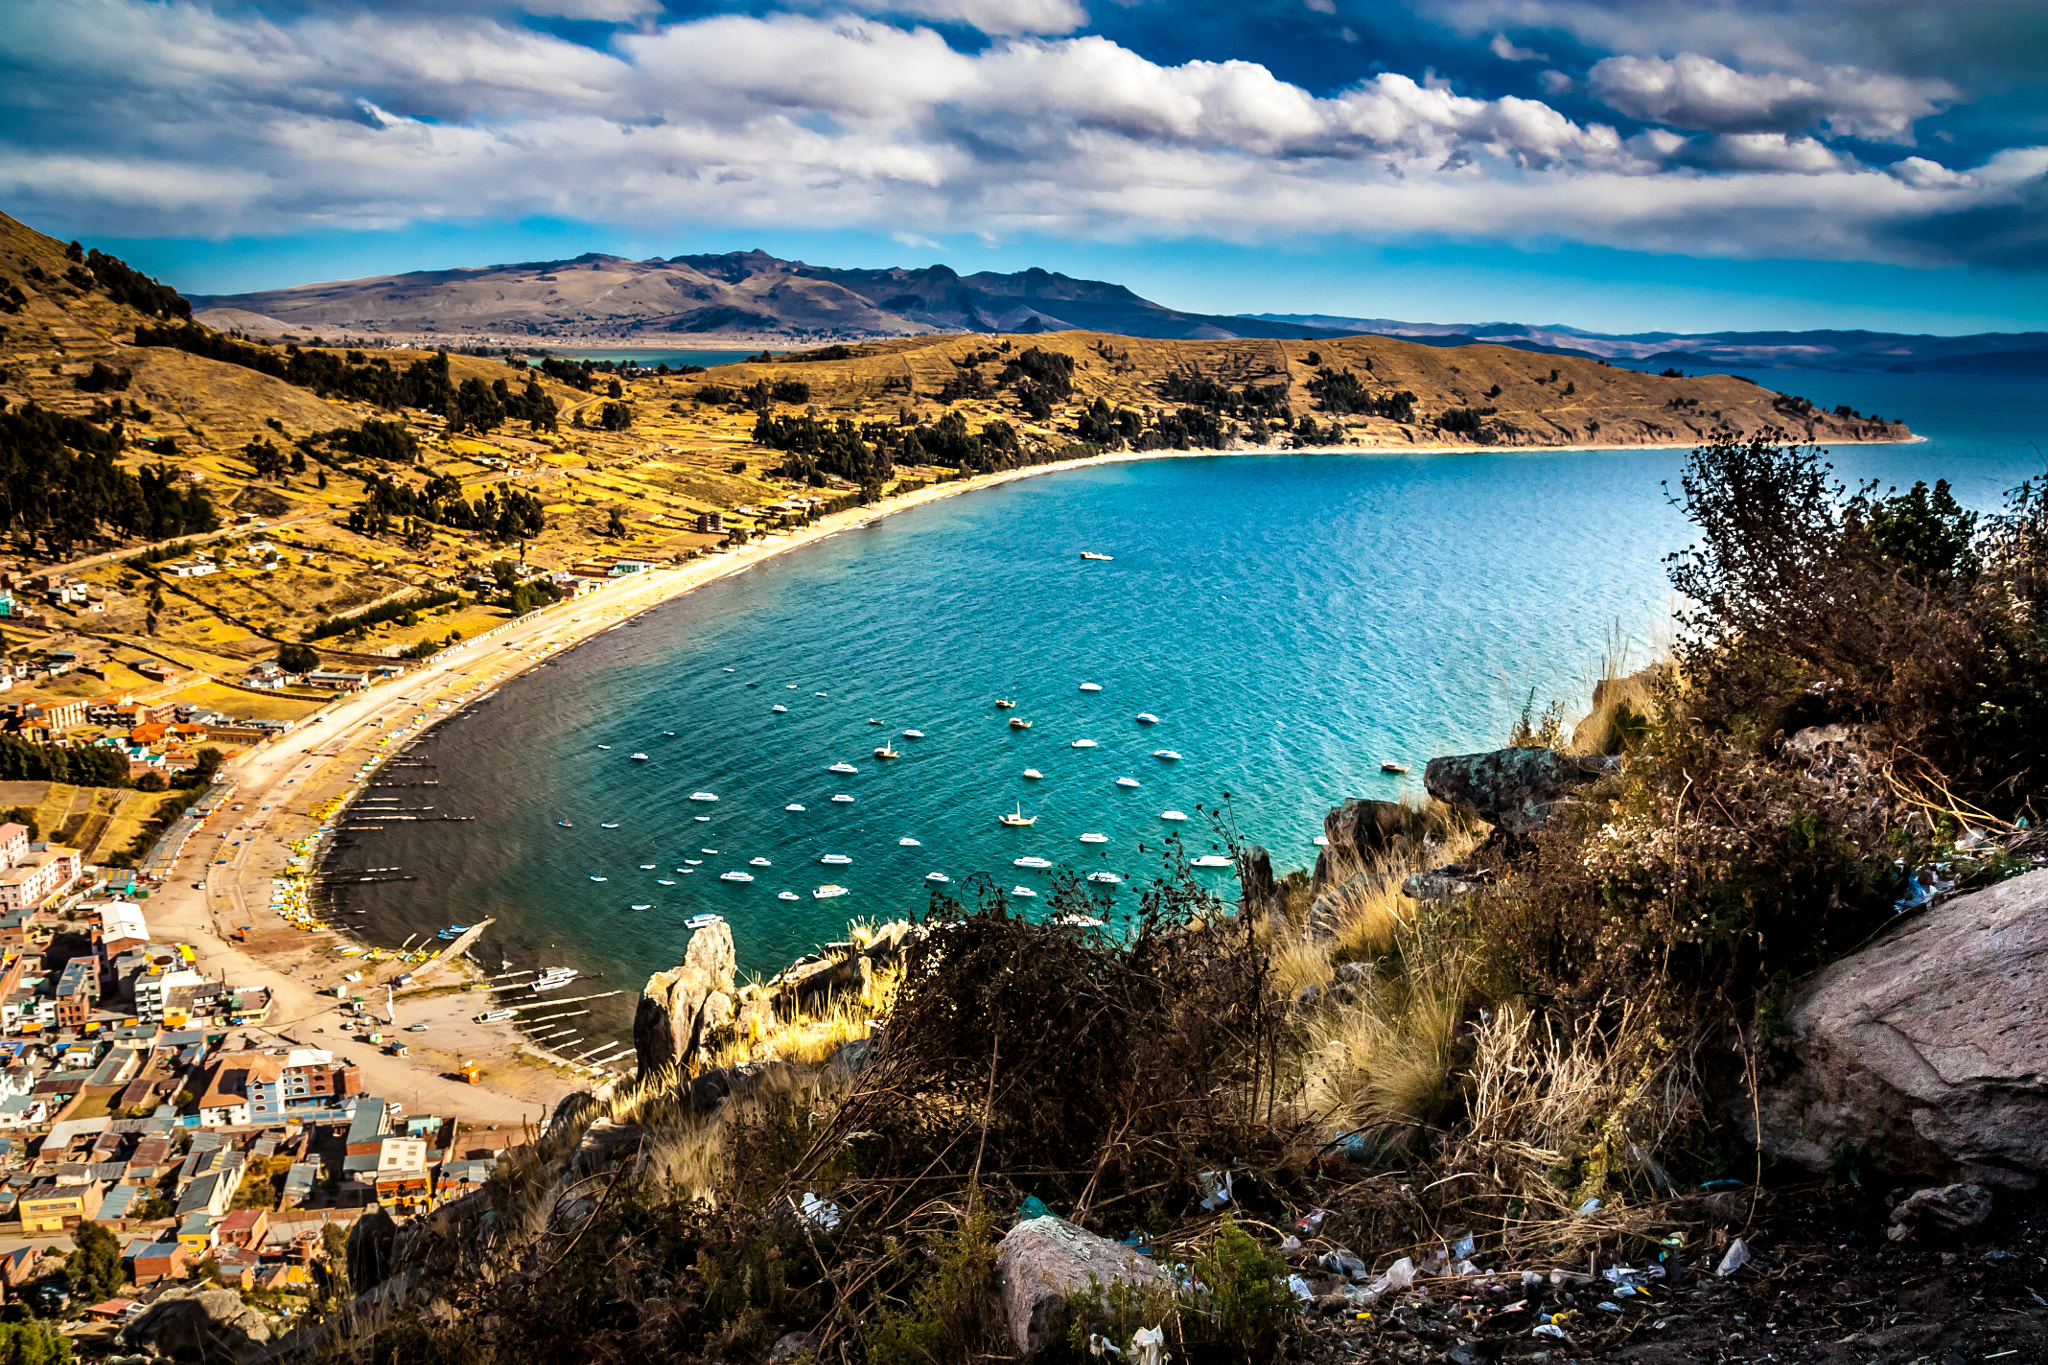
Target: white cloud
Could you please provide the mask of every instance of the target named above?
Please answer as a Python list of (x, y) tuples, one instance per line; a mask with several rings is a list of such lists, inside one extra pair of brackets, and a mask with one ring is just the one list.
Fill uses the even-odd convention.
[(1489, 49), (1493, 55), (1502, 60), (1511, 62), (1546, 61), (1550, 60), (1548, 55), (1526, 47), (1520, 47), (1511, 42), (1504, 33), (1495, 33), (1489, 44)]
[(1957, 98), (1957, 91), (1945, 81), (1912, 79), (1837, 65), (1807, 75), (1780, 71), (1753, 74), (1739, 71), (1707, 56), (1687, 51), (1672, 59), (1623, 55), (1604, 58), (1591, 68), (1587, 84), (1597, 98), (1628, 117), (1684, 128), (1727, 133), (1799, 132), (1815, 130), (1834, 135), (1911, 144), (1914, 124)]
[(883, 0), (880, 11), (931, 21), (964, 25), (992, 35), (1051, 34), (1068, 33), (1088, 23), (1085, 7), (1074, 0)]
[[(232, 20), (190, 1), (74, 0), (24, 11), (25, 22), (0, 28), (0, 61), (29, 77), (0, 86), (0, 185), (14, 214), (125, 234), (256, 234), (338, 225), (550, 216), (659, 230), (687, 223), (870, 229), (921, 242), (952, 235), (1209, 236), (1244, 242), (1319, 232), (1386, 237), (1425, 232), (1474, 240), (1576, 240), (1638, 249), (1939, 260), (1955, 249), (1918, 226), (1978, 204), (2020, 205), (2048, 168), (2048, 151), (2008, 153), (1963, 176), (1916, 157), (1876, 170), (1827, 147), (1808, 126), (1754, 127), (1742, 120), (1798, 106), (1908, 132), (1915, 104), (1860, 74), (1810, 82), (1824, 96), (1718, 67), (1609, 68), (1615, 98), (1655, 102), (1668, 123), (1628, 138), (1536, 99), (1463, 95), (1446, 82), (1386, 72), (1319, 96), (1249, 61), (1158, 63), (1103, 37), (1012, 36), (961, 52), (930, 29), (831, 13), (731, 15), (644, 26), (597, 50), (509, 23), (430, 12)], [(1054, 7), (989, 0), (978, 18), (1056, 16)]]

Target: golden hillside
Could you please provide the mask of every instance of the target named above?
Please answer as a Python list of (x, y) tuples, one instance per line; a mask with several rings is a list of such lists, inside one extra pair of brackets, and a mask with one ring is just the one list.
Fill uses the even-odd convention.
[[(1693, 443), (1720, 426), (1747, 433), (1774, 426), (1811, 440), (1903, 439), (1904, 427), (1827, 414), (1734, 377), (1670, 378), (1495, 346), (1437, 349), (1392, 339), (1161, 341), (1088, 333), (923, 336), (794, 354), (687, 375), (530, 368), (528, 358), (266, 346), (195, 328), (173, 313), (183, 303), (146, 280), (116, 298), (122, 269), (0, 217), (0, 423), (10, 469), (24, 469), (27, 407), (71, 421), (68, 450), (99, 442), (119, 466), (204, 495), (222, 525), (204, 536), (223, 567), (208, 577), (181, 577), (131, 561), (150, 539), (104, 522), (58, 534), (43, 511), (66, 497), (23, 476), (0, 524), (0, 570), (15, 576), (56, 567), (87, 582), (90, 601), (46, 606), (31, 595), (4, 632), (16, 657), (69, 647), (100, 673), (40, 684), (53, 698), (119, 691), (187, 697), (232, 681), (324, 618), (429, 591), (460, 591), (462, 574), (521, 556), (535, 569), (590, 568), (620, 557), (665, 561), (692, 556), (723, 539), (694, 531), (696, 513), (718, 510), (744, 535), (776, 529), (803, 515), (768, 508), (794, 494), (844, 502), (969, 473), (1130, 447), (1243, 450), (1336, 445), (1401, 449)], [(361, 659), (473, 634), (511, 615), (510, 594), (470, 587), (461, 601), (319, 641), (321, 650)], [(450, 395), (503, 382), (514, 403), (553, 403), (554, 428), (512, 416), (472, 420)], [(424, 407), (378, 398), (366, 384), (445, 365), (439, 397)], [(418, 447), (413, 460), (382, 458), (357, 440), (367, 423), (397, 423)], [(182, 671), (161, 683), (133, 670), (154, 658)], [(473, 514), (486, 500), (529, 518)]]

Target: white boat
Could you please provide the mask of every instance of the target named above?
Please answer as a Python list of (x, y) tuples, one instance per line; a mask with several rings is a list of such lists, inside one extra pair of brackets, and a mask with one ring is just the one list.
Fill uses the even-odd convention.
[(825, 884), (815, 889), (812, 894), (815, 899), (825, 899), (837, 897), (848, 894), (848, 889), (838, 884)]
[(765, 867), (772, 865), (770, 860), (765, 857), (757, 857), (750, 859), (750, 866)]
[(722, 916), (711, 913), (702, 913), (692, 916), (684, 921), (684, 928), (694, 931), (724, 922)]
[(601, 750), (610, 750), (612, 746), (605, 744), (599, 744), (595, 746)]
[(784, 807), (785, 811), (803, 813), (806, 809), (801, 803), (790, 803)]
[(1037, 892), (1031, 888), (1021, 885), (1012, 887), (1011, 896), (1021, 898), (1037, 898)]
[(686, 865), (690, 867), (701, 866), (703, 859), (686, 859)]
[(1192, 860), (1191, 865), (1195, 867), (1212, 868), (1229, 867), (1234, 864), (1231, 859), (1221, 855), (1209, 854), (1200, 856)]
[(1154, 752), (1153, 756), (1158, 759), (1171, 762), (1180, 760), (1182, 756), (1179, 752), (1169, 749), (1161, 749)]
[(591, 875), (589, 878), (590, 881), (596, 883), (603, 883), (608, 881), (607, 877), (600, 875)]
[(950, 883), (950, 877), (946, 874), (939, 872), (932, 872), (927, 874), (925, 880), (931, 883)]
[(1159, 723), (1159, 718), (1154, 714), (1147, 712), (1140, 712), (1135, 718), (1136, 722), (1141, 724), (1150, 725)]
[(1380, 766), (1383, 773), (1398, 775), (1406, 774), (1409, 770), (1407, 766), (1391, 760), (1383, 760)]
[(723, 672), (732, 673), (736, 670), (732, 667), (724, 667)]
[(926, 737), (921, 730), (913, 729), (909, 729), (902, 732), (903, 737), (911, 739), (922, 739)]
[(695, 868), (685, 868), (678, 869), (679, 874), (684, 875), (690, 875), (694, 873)]
[(788, 709), (785, 705), (777, 704), (771, 707), (771, 713), (776, 714), (786, 714)]
[(1160, 818), (1165, 821), (1176, 822), (1186, 821), (1188, 817), (1185, 813), (1177, 810), (1162, 811)]
[[(1092, 916), (1070, 913), (1054, 917), (1048, 922), (1066, 927), (1085, 928), (1093, 928), (1104, 927), (1104, 921)], [(1097, 874), (1106, 877), (1114, 874)]]
[(573, 823), (566, 820), (557, 820), (558, 827), (567, 828), (573, 828)]
[(1113, 560), (1115, 556), (1093, 552), (1083, 551), (1079, 554), (1081, 559), (1089, 561), (1109, 562)]
[(1053, 865), (1048, 859), (1033, 855), (1018, 858), (1012, 861), (1014, 866), (1037, 870), (1050, 869)]
[(707, 823), (710, 821), (710, 817), (701, 815), (693, 817), (696, 822)]
[(1121, 884), (1123, 880), (1119, 875), (1112, 872), (1102, 871), (1088, 873), (1087, 880), (1094, 883), (1107, 884)]
[(647, 904), (635, 904), (630, 907), (632, 910), (639, 911), (649, 910), (653, 908), (652, 903)]
[(1116, 779), (1115, 785), (1124, 788), (1135, 788), (1141, 785), (1137, 779), (1126, 776)]
[(827, 697), (828, 693), (821, 691), (815, 691), (813, 695), (820, 698)]
[(849, 856), (835, 853), (828, 853), (820, 858), (820, 863), (824, 865), (841, 866), (850, 864), (852, 860)]
[(644, 762), (649, 761), (648, 756), (644, 753), (640, 752), (636, 752), (629, 756), (633, 762)]
[(841, 762), (830, 766), (827, 771), (837, 774), (853, 774), (858, 771), (852, 764)]
[(1100, 684), (1089, 682), (1084, 682), (1079, 685), (1079, 690), (1085, 692), (1099, 692), (1103, 689)]
[[(716, 794), (704, 791), (692, 792), (688, 799), (693, 802), (714, 802), (719, 799)], [(702, 820), (707, 817), (698, 817)]]
[(1077, 749), (1090, 749), (1098, 747), (1097, 742), (1091, 739), (1079, 739), (1072, 742), (1071, 747)]
[(655, 864), (640, 864), (640, 870), (655, 870), (657, 865)]
[(1088, 844), (1104, 844), (1109, 841), (1107, 836), (1100, 833), (1084, 833), (1079, 836), (1079, 841)]
[(778, 892), (777, 899), (784, 901), (796, 901), (800, 899), (796, 893), (788, 891)]
[(1315, 846), (1324, 847), (1328, 847), (1328, 840), (1326, 836), (1318, 835), (1312, 841)]
[(1040, 771), (1034, 768), (1026, 768), (1021, 776), (1027, 779), (1037, 780), (1042, 779), (1043, 775)]
[(786, 690), (798, 690), (797, 684), (786, 684)]
[(658, 879), (656, 884), (664, 886), (676, 886), (678, 883), (672, 879)]
[(850, 795), (846, 794), (835, 794), (830, 799), (831, 802), (844, 804), (853, 802), (854, 798)]
[(1016, 717), (1012, 717), (1008, 722), (1009, 728), (1020, 731), (1030, 729), (1032, 725), (1031, 721)]
[(720, 874), (720, 881), (739, 883), (751, 883), (754, 879), (753, 874), (737, 871), (728, 871)]
[(902, 837), (898, 842), (900, 847), (921, 847), (921, 841), (911, 837)]
[(600, 824), (600, 828), (607, 829), (615, 829), (619, 827), (618, 822), (605, 822)]
[(717, 855), (720, 851), (715, 848), (710, 848), (700, 848), (700, 853), (708, 855)]
[(872, 726), (879, 726), (883, 724), (881, 720), (877, 718), (870, 717), (867, 723)]

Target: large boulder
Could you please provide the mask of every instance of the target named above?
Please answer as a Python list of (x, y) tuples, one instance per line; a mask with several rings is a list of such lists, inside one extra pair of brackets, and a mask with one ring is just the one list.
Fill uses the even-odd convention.
[(1621, 759), (1612, 756), (1568, 755), (1545, 747), (1503, 749), (1484, 753), (1431, 758), (1424, 773), (1428, 794), (1445, 803), (1468, 810), (1513, 838), (1536, 832), (1585, 785), (1619, 769)]
[[(2048, 1006), (2040, 989), (2048, 969), (2048, 871), (2037, 871), (1946, 902), (1899, 922), (1895, 931), (1824, 969), (1793, 997), (1786, 1015), (1789, 1040), (1766, 1053), (1758, 1111), (1764, 1148), (1780, 1158), (1818, 1171), (1848, 1144), (1860, 1144), (1867, 1162), (1884, 1171), (2031, 1189), (2048, 1171)], [(1746, 1092), (1727, 1106), (1745, 1126), (1753, 1116)]]
[(729, 925), (721, 921), (692, 932), (681, 966), (650, 976), (635, 1013), (634, 1037), (639, 1076), (644, 1079), (672, 1062), (689, 1060), (700, 1038), (705, 1007), (714, 995), (730, 995), (734, 988), (736, 955)]
[(1163, 1272), (1154, 1261), (1124, 1245), (1102, 1238), (1056, 1216), (1043, 1216), (1018, 1222), (999, 1244), (996, 1261), (997, 1285), (1007, 1324), (1018, 1350), (1028, 1354), (1062, 1340), (1067, 1328), (1067, 1294), (1097, 1287), (1105, 1290), (1115, 1282), (1139, 1287), (1164, 1282)]
[(1324, 824), (1325, 843), (1318, 853), (1311, 886), (1311, 895), (1318, 897), (1385, 855), (1406, 858), (1421, 850), (1431, 837), (1433, 822), (1428, 811), (1391, 801), (1351, 797), (1327, 812)]
[(219, 1287), (181, 1286), (164, 1291), (142, 1314), (122, 1328), (118, 1338), (125, 1347), (147, 1347), (158, 1354), (182, 1361), (240, 1361), (270, 1341), (270, 1331), (262, 1314), (244, 1303), (239, 1293)]
[(1236, 858), (1241, 897), (1241, 911), (1249, 918), (1275, 915), (1281, 908), (1281, 898), (1269, 851), (1262, 846), (1250, 845), (1243, 848)]

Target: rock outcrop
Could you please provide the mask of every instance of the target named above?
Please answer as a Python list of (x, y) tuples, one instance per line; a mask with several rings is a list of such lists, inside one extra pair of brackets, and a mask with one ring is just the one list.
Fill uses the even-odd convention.
[(1164, 1276), (1157, 1263), (1126, 1246), (1102, 1238), (1058, 1217), (1045, 1216), (1025, 1220), (1012, 1227), (998, 1247), (996, 1262), (997, 1285), (1011, 1337), (1020, 1351), (1029, 1354), (1061, 1341), (1067, 1329), (1067, 1294), (1120, 1283), (1135, 1286), (1163, 1283)]
[(1428, 811), (1384, 800), (1352, 798), (1329, 810), (1324, 822), (1325, 843), (1318, 853), (1310, 890), (1313, 897), (1320, 897), (1362, 868), (1386, 856), (1406, 858), (1421, 850), (1431, 837), (1433, 821)]
[(1425, 785), (1431, 797), (1471, 812), (1512, 838), (1538, 831), (1580, 788), (1619, 769), (1621, 760), (1612, 756), (1564, 754), (1552, 748), (1506, 748), (1484, 753), (1431, 758), (1425, 770)]
[[(1889, 1173), (1965, 1179), (1978, 1184), (2030, 1189), (2048, 1173), (2048, 1001), (2040, 987), (2048, 968), (2048, 871), (2039, 871), (1942, 903), (1900, 924), (1897, 931), (1827, 967), (1794, 996), (1786, 1013), (1789, 1040), (1766, 1053), (1759, 1110), (1764, 1148), (1776, 1156), (1817, 1171), (1849, 1143), (1861, 1146), (1866, 1162)], [(1749, 1096), (1729, 1096), (1730, 1115), (1747, 1127), (1752, 1119)]]
[(736, 955), (729, 925), (721, 921), (692, 932), (681, 966), (653, 975), (647, 983), (634, 1018), (634, 1041), (639, 1074), (643, 1079), (671, 1063), (691, 1057), (700, 1038), (708, 1007), (714, 997), (725, 996), (722, 1020), (731, 1020)]
[(122, 1328), (118, 1338), (125, 1347), (150, 1349), (159, 1355), (182, 1361), (238, 1361), (270, 1341), (270, 1330), (262, 1314), (244, 1303), (238, 1292), (218, 1287), (179, 1286), (166, 1290), (137, 1318)]
[(1276, 913), (1281, 909), (1281, 898), (1269, 851), (1261, 845), (1248, 845), (1237, 856), (1237, 870), (1239, 882), (1241, 912), (1249, 918), (1267, 917)]

